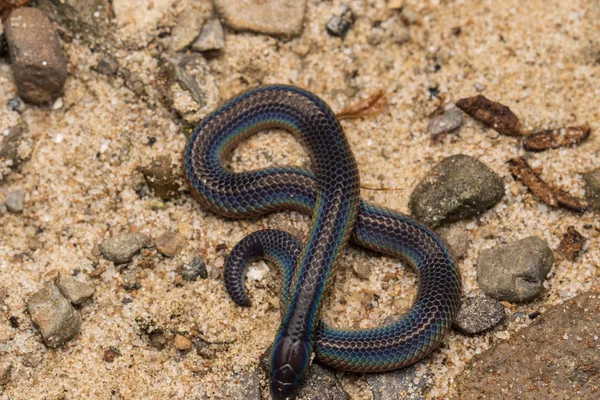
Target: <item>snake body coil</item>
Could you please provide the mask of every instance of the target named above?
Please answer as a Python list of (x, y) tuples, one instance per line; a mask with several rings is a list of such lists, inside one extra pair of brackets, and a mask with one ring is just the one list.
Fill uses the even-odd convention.
[[(250, 305), (243, 283), (245, 266), (255, 258), (269, 258), (283, 269), (285, 278), (282, 298), (285, 309), (281, 325), (275, 339), (271, 361), (271, 390), (274, 397), (283, 398), (293, 395), (308, 366), (313, 351), (319, 361), (338, 369), (368, 372), (392, 370), (410, 364), (430, 353), (440, 342), (449, 329), (460, 304), (461, 286), (460, 275), (443, 243), (426, 227), (397, 212), (360, 201), (357, 167), (342, 129), (329, 107), (315, 95), (298, 88), (280, 85), (263, 87), (240, 94), (212, 113), (195, 129), (185, 149), (185, 169), (194, 195), (203, 206), (226, 217), (246, 218), (284, 209), (299, 210), (313, 215), (312, 225), (304, 246), (284, 231), (258, 231), (241, 241), (232, 251), (226, 263), (226, 288), (239, 305)], [(419, 289), (412, 309), (397, 322), (378, 328), (351, 331), (335, 329), (319, 321), (319, 312), (336, 266), (350, 236), (360, 245), (386, 254), (405, 258), (415, 267), (419, 280)], [(259, 130), (278, 128), (291, 132), (307, 147), (313, 162), (312, 171), (294, 167), (279, 167), (235, 174), (222, 167), (222, 160), (238, 143)]]

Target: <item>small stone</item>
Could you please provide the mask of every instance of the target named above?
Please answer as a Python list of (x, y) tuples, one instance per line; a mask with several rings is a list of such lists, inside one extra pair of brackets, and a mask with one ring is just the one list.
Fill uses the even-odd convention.
[(504, 310), (504, 306), (496, 300), (483, 296), (479, 296), (465, 299), (462, 304), (453, 325), (454, 328), (467, 335), (474, 335), (490, 329), (497, 325), (503, 320), (505, 315)]
[(600, 169), (599, 169), (583, 174), (583, 178), (586, 185), (586, 196), (590, 201), (591, 205), (596, 211), (600, 211)]
[(431, 372), (425, 364), (421, 362), (395, 371), (372, 374), (366, 374), (366, 380), (373, 394), (373, 400), (395, 400), (399, 399), (410, 400), (424, 400), (426, 393), (431, 386), (432, 382)]
[(176, 334), (174, 339), (175, 347), (177, 350), (181, 351), (185, 351), (189, 350), (192, 346), (192, 340), (187, 337), (183, 335), (177, 334)]
[(155, 348), (160, 350), (164, 348), (167, 342), (167, 338), (166, 337), (162, 331), (158, 331), (150, 334), (149, 339), (150, 337), (150, 345)]
[(451, 132), (460, 128), (463, 122), (462, 112), (459, 108), (454, 107), (435, 117), (429, 122), (427, 129), (430, 134), (435, 137), (441, 134)]
[(477, 279), (480, 287), (487, 295), (500, 301), (519, 302), (531, 301), (540, 294), (543, 288), (543, 283), (553, 264), (554, 258), (552, 251), (545, 241), (535, 236), (531, 236), (511, 244), (501, 245), (491, 249), (483, 250), (477, 260)]
[(168, 257), (173, 257), (181, 252), (181, 250), (185, 247), (186, 243), (185, 238), (177, 232), (166, 232), (158, 237), (155, 241), (155, 246), (158, 251), (162, 254)]
[(207, 269), (205, 263), (201, 257), (194, 257), (190, 262), (183, 265), (182, 268), (181, 274), (183, 278), (189, 281), (194, 281), (198, 279), (208, 279), (208, 274)]
[(8, 210), (13, 213), (19, 213), (23, 212), (24, 206), (24, 194), (22, 190), (19, 189), (8, 192), (6, 195), (5, 203)]
[(195, 53), (194, 54), (176, 55), (169, 59), (160, 72), (161, 79), (164, 83), (161, 87), (162, 99), (167, 105), (175, 110), (182, 118), (191, 123), (197, 123), (216, 107), (219, 101), (219, 91), (216, 79), (213, 75), (208, 64), (202, 55)]
[(58, 347), (75, 337), (79, 331), (81, 324), (81, 320), (77, 312), (66, 298), (60, 292), (53, 282), (48, 282), (42, 289), (31, 296), (27, 301), (27, 309), (34, 323), (39, 329), (46, 346), (53, 348)]
[(12, 364), (10, 364), (0, 363), (0, 387), (4, 386), (8, 384), (10, 380), (11, 374), (13, 368)]
[(2, 181), (3, 177), (20, 165), (24, 161), (29, 158), (32, 150), (32, 144), (27, 126), (23, 122), (9, 128), (8, 135), (4, 137), (0, 145), (0, 181)]
[(207, 21), (204, 25), (199, 36), (194, 42), (191, 47), (192, 50), (201, 52), (208, 51), (220, 50), (224, 48), (224, 34), (222, 26), (219, 20), (215, 18)]
[(499, 202), (504, 194), (504, 184), (501, 178), (487, 166), (474, 158), (463, 154), (458, 154), (446, 158), (436, 165), (418, 185), (413, 192), (410, 199), (410, 208), (412, 213), (417, 219), (434, 228), (443, 223), (450, 222), (479, 215)]
[(359, 261), (357, 262), (352, 263), (352, 268), (358, 277), (364, 280), (365, 279), (369, 279), (371, 273), (371, 269), (370, 265), (364, 262)]
[(0, 344), (5, 343), (13, 339), (14, 335), (14, 331), (13, 330), (10, 326), (2, 324), (0, 324)]
[(259, 261), (258, 263), (250, 266), (246, 274), (247, 278), (252, 281), (262, 281), (267, 275), (270, 270), (267, 264), (263, 261)]
[(7, 102), (7, 106), (9, 110), (19, 112), (17, 113), (22, 113), (26, 108), (26, 106), (24, 102), (18, 97), (14, 97)]
[(199, 32), (205, 21), (205, 17), (200, 10), (192, 6), (188, 6), (179, 15), (176, 24), (172, 30), (169, 45), (169, 50), (173, 53), (182, 51), (191, 44), (198, 35)]
[(158, 158), (150, 164), (140, 169), (146, 181), (148, 186), (153, 192), (157, 196), (164, 200), (169, 200), (179, 194), (179, 189), (183, 184), (181, 169), (181, 165), (176, 165), (172, 163), (170, 157), (163, 156)]
[(121, 276), (121, 286), (127, 291), (131, 291), (140, 289), (142, 287), (141, 285), (137, 280), (137, 276), (135, 272), (133, 271), (126, 271), (128, 272), (124, 272)]
[(237, 31), (251, 31), (264, 34), (278, 36), (282, 36), (290, 38), (299, 35), (302, 31), (306, 6), (306, 0), (247, 0), (243, 1), (235, 0), (213, 0), (214, 7), (225, 24)]
[(8, 43), (13, 73), (19, 96), (25, 101), (36, 104), (44, 104), (52, 101), (59, 97), (62, 92), (67, 75), (67, 65), (57, 36), (50, 21), (42, 11), (32, 8), (23, 7), (13, 11), (6, 22), (6, 39)]
[(116, 357), (121, 356), (121, 352), (118, 348), (113, 346), (110, 346), (104, 350), (103, 357), (103, 361), (108, 362), (112, 362), (114, 361)]
[(469, 231), (463, 226), (454, 224), (454, 225), (440, 227), (436, 231), (440, 237), (447, 245), (455, 260), (460, 260), (466, 256), (473, 241), (473, 237)]
[(354, 17), (353, 13), (351, 9), (347, 4), (342, 5), (342, 10), (339, 16), (333, 16), (328, 22), (326, 26), (327, 32), (332, 36), (339, 37), (343, 39), (347, 33), (354, 23)]
[(61, 292), (72, 304), (77, 305), (81, 304), (86, 300), (92, 297), (95, 292), (95, 288), (87, 283), (77, 280), (71, 277), (60, 277), (56, 284), (58, 288)]
[(138, 232), (127, 232), (103, 241), (100, 247), (100, 252), (104, 258), (117, 264), (121, 264), (130, 262), (135, 254), (136, 254), (143, 248), (152, 246), (152, 240), (147, 236)]

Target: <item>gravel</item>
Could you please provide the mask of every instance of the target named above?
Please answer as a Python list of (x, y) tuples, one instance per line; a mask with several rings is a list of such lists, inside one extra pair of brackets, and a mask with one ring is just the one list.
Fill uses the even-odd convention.
[(510, 244), (500, 245), (490, 249), (483, 250), (479, 255), (477, 261), (477, 280), (482, 290), (489, 296), (498, 300), (518, 303), (531, 301), (542, 292), (544, 280), (550, 271), (554, 262), (553, 252), (545, 241), (538, 237), (532, 236)]
[(87, 283), (83, 282), (71, 277), (61, 277), (57, 280), (56, 285), (65, 298), (66, 298), (74, 305), (78, 305), (89, 299), (93, 296), (95, 292), (95, 288)]
[(182, 51), (192, 43), (198, 36), (202, 27), (205, 22), (206, 17), (200, 9), (192, 6), (187, 6), (179, 15), (176, 24), (172, 30), (169, 42), (169, 51), (173, 53)]
[(208, 279), (208, 274), (207, 269), (205, 263), (201, 257), (194, 257), (190, 262), (183, 265), (182, 268), (181, 274), (183, 278), (189, 281), (194, 281), (198, 279)]
[(154, 244), (156, 248), (159, 252), (165, 256), (169, 257), (173, 257), (180, 253), (186, 245), (185, 238), (180, 234), (176, 232), (165, 232), (156, 239)]
[(103, 241), (100, 246), (100, 251), (103, 257), (110, 261), (112, 261), (116, 264), (122, 264), (130, 262), (133, 258), (142, 248), (149, 247), (152, 245), (152, 239), (146, 235), (136, 232), (127, 232)]
[(434, 137), (438, 136), (445, 133), (451, 132), (456, 130), (462, 126), (463, 120), (462, 111), (456, 107), (454, 107), (432, 118), (427, 127), (428, 133)]

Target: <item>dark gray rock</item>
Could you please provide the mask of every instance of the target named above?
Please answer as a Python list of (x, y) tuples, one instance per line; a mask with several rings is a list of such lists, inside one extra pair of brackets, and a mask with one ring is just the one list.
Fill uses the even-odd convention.
[(366, 380), (371, 389), (373, 396), (373, 400), (395, 400), (399, 399), (410, 400), (424, 400), (426, 393), (431, 386), (432, 382), (432, 375), (430, 370), (425, 364), (420, 362), (395, 371), (372, 374), (366, 374)]
[(27, 301), (27, 309), (34, 323), (39, 329), (46, 346), (53, 348), (58, 347), (75, 337), (79, 331), (81, 326), (81, 320), (77, 312), (66, 298), (61, 293), (53, 282), (48, 282), (42, 289), (31, 296)]
[(5, 203), (8, 210), (13, 213), (19, 213), (23, 212), (24, 206), (24, 195), (23, 190), (17, 189), (15, 190), (9, 191), (6, 195)]
[(591, 171), (584, 174), (583, 176), (586, 186), (586, 195), (590, 201), (591, 206), (596, 210), (600, 210), (600, 169), (596, 169), (598, 170)]
[(600, 379), (600, 342), (598, 335), (600, 324), (600, 293), (586, 293), (578, 296), (548, 310), (539, 317), (528, 327), (523, 329), (506, 341), (498, 344), (472, 360), (456, 378), (457, 399), (466, 400), (484, 399), (491, 400), (509, 399), (532, 400), (553, 398), (558, 399), (597, 399)]
[(260, 380), (257, 373), (253, 373), (242, 373), (234, 374), (229, 381), (218, 390), (218, 397), (225, 399), (238, 400), (261, 400), (260, 385)]
[(351, 9), (347, 4), (342, 5), (342, 10), (340, 14), (331, 18), (326, 25), (326, 29), (329, 34), (337, 37), (344, 38), (347, 33), (354, 23), (354, 15)]
[(136, 254), (143, 248), (152, 246), (152, 239), (146, 235), (136, 232), (127, 232), (103, 241), (100, 247), (100, 251), (103, 257), (110, 261), (112, 261), (116, 264), (121, 264), (130, 262), (135, 254)]
[(525, 302), (530, 301), (540, 294), (543, 288), (543, 282), (552, 267), (554, 260), (553, 254), (547, 243), (538, 237), (532, 236), (511, 244), (501, 245), (491, 249), (483, 250), (480, 254), (477, 261), (477, 278), (480, 288), (489, 296), (501, 301), (505, 300), (511, 302)]
[(161, 88), (163, 100), (167, 105), (175, 110), (182, 118), (191, 123), (197, 123), (216, 107), (219, 101), (219, 91), (217, 83), (206, 61), (202, 55), (196, 53), (192, 54), (178, 55), (171, 57), (162, 68), (160, 73), (161, 79), (164, 83)]
[(73, 305), (78, 305), (82, 303), (93, 296), (95, 292), (95, 288), (87, 283), (77, 280), (71, 277), (61, 277), (57, 280), (56, 285), (66, 299), (67, 298)]
[(37, 9), (23, 7), (13, 11), (6, 22), (6, 38), (9, 48), (13, 74), (19, 95), (23, 100), (35, 104), (44, 104), (53, 101), (61, 95), (67, 76), (67, 65), (57, 36), (51, 23), (44, 13)]
[(499, 324), (503, 320), (505, 315), (504, 310), (504, 306), (496, 300), (483, 296), (479, 296), (465, 299), (462, 304), (457, 316), (453, 324), (454, 328), (467, 335), (474, 335), (490, 329)]
[(271, 0), (267, 1), (259, 0), (250, 0), (246, 1), (232, 0), (213, 0), (214, 7), (225, 24), (236, 31), (250, 31), (269, 35), (280, 36), (290, 38), (299, 35), (302, 31), (306, 5), (306, 0)]
[[(322, 366), (316, 363), (312, 363), (309, 367), (305, 377), (299, 389), (295, 399), (302, 400), (346, 400), (351, 398), (336, 378), (335, 371), (327, 367)], [(263, 354), (260, 359), (260, 365), (264, 372), (269, 376), (269, 369), (272, 346), (270, 346)]]
[(451, 132), (461, 127), (463, 120), (462, 111), (456, 107), (454, 107), (431, 119), (428, 125), (427, 130), (433, 137), (435, 137), (441, 134)]
[(455, 260), (459, 260), (465, 257), (472, 243), (472, 234), (462, 225), (455, 224), (447, 226), (443, 226), (437, 229), (436, 232), (449, 248), (452, 255)]
[(205, 263), (201, 257), (194, 257), (191, 262), (184, 264), (182, 268), (181, 274), (183, 278), (189, 281), (194, 281), (198, 279), (208, 279), (208, 274), (207, 269)]
[(224, 34), (222, 26), (219, 20), (215, 18), (207, 21), (202, 28), (200, 34), (191, 47), (192, 50), (201, 52), (208, 51), (220, 50), (224, 48)]
[(490, 208), (500, 201), (504, 194), (504, 184), (494, 171), (476, 159), (466, 155), (458, 154), (444, 159), (417, 185), (410, 198), (410, 208), (413, 215), (419, 220), (430, 226), (435, 227), (445, 222), (450, 222), (478, 215)]

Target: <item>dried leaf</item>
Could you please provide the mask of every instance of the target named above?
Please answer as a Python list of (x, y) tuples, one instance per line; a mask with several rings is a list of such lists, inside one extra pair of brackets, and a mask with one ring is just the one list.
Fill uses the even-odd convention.
[(482, 95), (461, 99), (455, 104), (463, 111), (473, 118), (492, 128), (502, 134), (510, 136), (521, 136), (521, 125), (519, 120), (508, 107), (496, 102), (491, 101)]
[(348, 106), (341, 110), (336, 116), (338, 120), (358, 118), (380, 114), (387, 104), (387, 99), (382, 89), (375, 94), (365, 99), (363, 99), (354, 104)]
[(569, 127), (551, 130), (546, 130), (535, 133), (525, 138), (523, 144), (526, 149), (532, 151), (541, 151), (578, 144), (580, 143), (589, 137), (591, 131), (590, 126), (586, 125), (582, 126)]
[(581, 212), (587, 211), (588, 204), (585, 200), (576, 198), (571, 195), (567, 192), (561, 189), (557, 188), (551, 188), (557, 200), (559, 205), (563, 207), (574, 211)]
[(553, 207), (558, 206), (558, 202), (551, 189), (531, 168), (523, 156), (508, 161), (510, 171), (516, 178), (520, 180), (536, 195), (545, 203)]
[(576, 259), (581, 253), (586, 242), (585, 237), (578, 232), (572, 225), (567, 228), (567, 233), (563, 235), (562, 239), (557, 250), (561, 254), (571, 261), (575, 261)]

